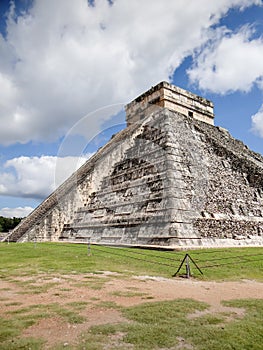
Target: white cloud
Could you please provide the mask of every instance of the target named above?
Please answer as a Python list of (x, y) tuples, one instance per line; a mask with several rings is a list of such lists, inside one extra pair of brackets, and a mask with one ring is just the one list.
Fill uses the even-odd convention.
[(42, 199), (49, 195), (59, 185), (65, 180), (91, 156), (86, 154), (85, 157), (70, 157), (60, 158), (52, 156), (30, 157), (20, 157), (11, 159), (6, 162), (4, 166), (6, 170), (0, 173), (0, 195), (5, 195), (17, 197), (22, 197)]
[(253, 132), (261, 137), (263, 137), (263, 104), (260, 109), (256, 114), (251, 117), (252, 123), (252, 130)]
[(25, 217), (30, 214), (33, 210), (33, 208), (28, 206), (24, 207), (10, 208), (7, 207), (0, 209), (0, 216), (13, 218), (14, 217), (21, 218)]
[(223, 94), (239, 90), (244, 92), (248, 92), (252, 88), (253, 84), (257, 84), (261, 87), (263, 75), (263, 38), (257, 38), (253, 39), (253, 30), (247, 26), (240, 29), (237, 33), (233, 33), (225, 28), (221, 28), (217, 31), (212, 33), (210, 44), (196, 58), (195, 66), (188, 71), (189, 76), (191, 81), (198, 84), (201, 89)]
[[(46, 140), (53, 139), (64, 133), (66, 129), (86, 114), (102, 106), (127, 101), (161, 80), (168, 80), (169, 76), (180, 64), (184, 58), (202, 46), (209, 37), (212, 26), (231, 8), (235, 6), (242, 9), (253, 4), (262, 4), (261, 0), (223, 0), (219, 1), (201, 0), (189, 0), (186, 5), (185, 1), (155, 0), (116, 0), (112, 6), (105, 0), (95, 1), (95, 7), (89, 7), (87, 0), (75, 0), (74, 4), (69, 0), (35, 0), (31, 8), (25, 13), (16, 18), (10, 14), (7, 24), (7, 37), (0, 36), (0, 80), (1, 84), (0, 101), (0, 141), (4, 144), (34, 140)], [(96, 120), (90, 119), (89, 132), (88, 136), (96, 134), (105, 118), (98, 115)], [(244, 54), (244, 49), (248, 49), (258, 56), (258, 42), (242, 46), (242, 38), (234, 37), (240, 45), (240, 54)], [(245, 84), (249, 85), (258, 73), (254, 72)], [(229, 54), (226, 46), (225, 53)]]
[[(263, 92), (263, 37), (254, 37), (254, 32), (253, 27), (245, 26), (240, 28), (237, 32), (232, 32), (224, 27), (219, 28), (215, 31), (211, 31), (211, 37), (204, 49), (197, 53), (193, 67), (187, 71), (190, 79), (193, 83), (197, 84), (200, 89), (207, 90), (216, 93), (224, 94), (236, 91), (249, 92), (255, 84)], [(251, 131), (263, 138), (263, 104), (261, 108), (257, 113), (251, 117), (252, 123)]]

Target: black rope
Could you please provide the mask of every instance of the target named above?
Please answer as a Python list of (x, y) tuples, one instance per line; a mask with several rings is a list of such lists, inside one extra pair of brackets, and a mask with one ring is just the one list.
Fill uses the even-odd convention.
[[(117, 249), (122, 249), (126, 251), (130, 252), (134, 254), (140, 254), (138, 255), (148, 256), (156, 258), (165, 259), (163, 260), (168, 260), (176, 262), (178, 262), (178, 259), (176, 259), (172, 258), (159, 255), (145, 253), (134, 250), (135, 249), (137, 248), (124, 248), (120, 247)], [(166, 252), (163, 254), (167, 254)]]
[[(217, 264), (213, 265), (209, 265), (201, 266), (200, 268), (204, 269), (206, 268), (210, 268), (222, 266), (229, 265), (233, 265), (233, 262), (227, 262), (229, 263)], [(235, 264), (240, 264), (248, 262), (253, 262), (262, 261), (263, 263), (263, 259), (254, 259), (250, 260), (246, 259), (243, 261), (235, 262)]]
[[(219, 258), (209, 259), (209, 261), (218, 261), (231, 259), (240, 258), (247, 257), (247, 256), (251, 257), (258, 256), (262, 256), (263, 258), (263, 254), (261, 253), (259, 254), (247, 254), (240, 256), (242, 255), (236, 256), (225, 257)], [(208, 260), (200, 260), (197, 258), (198, 259), (194, 259), (199, 262), (204, 262)]]
[[(119, 253), (112, 250), (120, 249), (124, 252), (129, 252), (132, 254), (138, 254), (146, 257), (149, 256), (160, 259), (170, 260), (171, 261), (177, 262), (179, 261), (169, 257), (157, 256), (152, 254), (148, 254), (134, 250), (136, 248), (110, 247), (109, 245), (107, 250), (103, 249), (101, 245), (100, 246), (96, 245), (92, 245), (92, 249), (94, 249), (99, 252), (104, 253), (110, 254), (137, 260), (152, 264), (156, 264), (173, 268), (176, 266), (158, 261), (154, 261), (146, 259), (141, 259), (141, 258), (125, 254)], [(248, 262), (248, 263), (252, 262), (263, 261), (263, 254), (244, 254), (246, 255), (234, 256), (219, 258), (209, 259), (209, 261), (221, 261), (231, 259), (239, 259), (240, 261), (234, 263), (239, 264)], [(209, 265), (204, 265), (199, 267), (202, 269), (217, 267), (221, 266), (232, 265), (234, 261)], [(262, 259), (247, 259), (247, 257), (256, 257), (258, 256), (262, 256)], [(199, 262), (204, 262), (208, 260), (201, 260), (195, 259)], [(199, 255), (203, 252), (198, 252)], [(210, 252), (204, 252), (209, 254)], [(193, 255), (195, 254), (193, 251)]]
[(225, 252), (229, 253), (229, 250), (225, 249), (219, 248), (215, 250), (210, 250), (209, 248), (208, 252), (205, 248), (200, 251), (191, 250), (189, 254), (188, 252), (189, 255), (190, 253), (193, 254), (197, 255), (202, 254), (212, 254), (219, 253), (223, 252), (221, 253)]
[[(108, 250), (104, 250), (100, 248), (98, 249), (97, 247), (99, 246), (96, 246), (95, 250), (104, 252), (106, 253), (115, 255), (129, 258), (134, 259), (145, 262), (155, 264), (171, 267), (175, 267), (172, 265), (160, 262), (152, 261), (143, 259), (136, 257), (135, 257), (128, 255), (119, 254), (115, 252), (111, 252)], [(93, 244), (92, 249), (94, 249), (94, 245)], [(111, 247), (109, 247), (112, 249), (115, 249)]]

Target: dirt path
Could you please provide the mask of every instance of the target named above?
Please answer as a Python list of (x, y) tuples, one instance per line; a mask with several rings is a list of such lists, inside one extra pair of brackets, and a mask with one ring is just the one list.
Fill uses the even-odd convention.
[(210, 304), (210, 308), (207, 312), (219, 312), (230, 311), (241, 318), (244, 310), (226, 307), (221, 304), (222, 300), (253, 298), (263, 298), (263, 283), (248, 280), (239, 282), (210, 282), (182, 279), (168, 279), (157, 277), (142, 276), (125, 278), (116, 274), (105, 272), (103, 274), (69, 275), (58, 276), (42, 275), (35, 278), (20, 277), (13, 281), (0, 281), (0, 317), (8, 317), (6, 312), (34, 305), (43, 305), (58, 304), (63, 307), (72, 303), (87, 302), (86, 306), (80, 313), (86, 320), (81, 324), (72, 324), (66, 321), (63, 317), (57, 316), (42, 319), (34, 325), (26, 329), (22, 335), (26, 336), (41, 337), (47, 340), (46, 349), (51, 349), (56, 343), (74, 344), (80, 334), (91, 326), (100, 324), (120, 322), (124, 320), (120, 312), (113, 308), (107, 308), (105, 303), (113, 303), (125, 307), (147, 302), (151, 302), (184, 298), (190, 298)]

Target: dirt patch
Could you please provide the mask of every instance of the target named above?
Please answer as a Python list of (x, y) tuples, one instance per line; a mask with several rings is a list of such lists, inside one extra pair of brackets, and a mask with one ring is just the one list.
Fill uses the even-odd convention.
[(30, 327), (24, 331), (23, 336), (30, 337), (42, 338), (46, 340), (46, 349), (51, 349), (58, 343), (62, 343), (66, 346), (69, 344), (73, 345), (83, 331), (85, 331), (94, 325), (106, 324), (108, 323), (112, 324), (121, 322), (126, 321), (117, 310), (100, 308), (98, 309), (87, 309), (85, 313), (87, 321), (80, 324), (71, 324), (67, 322), (62, 318), (56, 317), (44, 319), (41, 320), (36, 324)]
[[(0, 290), (0, 317), (8, 317), (10, 311), (37, 305), (42, 307), (43, 313), (48, 305), (54, 305), (71, 310), (80, 305), (82, 309), (76, 309), (85, 322), (73, 324), (63, 317), (53, 315), (41, 319), (35, 324), (24, 331), (23, 336), (43, 338), (46, 342), (45, 349), (51, 349), (57, 344), (74, 345), (82, 332), (88, 330), (91, 326), (110, 323), (117, 323), (126, 321), (118, 310), (118, 306), (128, 307), (142, 303), (176, 299), (181, 298), (189, 298), (204, 302), (210, 305), (210, 309), (188, 316), (197, 317), (209, 312), (226, 312), (235, 317), (242, 317), (245, 310), (227, 307), (220, 304), (224, 300), (254, 298), (263, 298), (263, 283), (248, 280), (237, 282), (208, 282), (175, 278), (177, 279), (168, 279), (156, 277), (142, 276), (128, 278), (106, 272), (100, 274), (66, 275), (56, 275), (52, 276), (43, 274), (33, 278), (17, 276), (15, 280), (1, 281)], [(113, 343), (119, 339), (112, 339)]]

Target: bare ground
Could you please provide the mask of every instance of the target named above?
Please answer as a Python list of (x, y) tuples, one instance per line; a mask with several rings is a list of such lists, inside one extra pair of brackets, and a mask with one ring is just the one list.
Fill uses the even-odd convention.
[[(189, 298), (208, 303), (211, 307), (204, 312), (231, 312), (236, 317), (242, 317), (244, 313), (242, 309), (226, 307), (220, 303), (224, 300), (254, 298), (263, 298), (263, 283), (247, 280), (236, 282), (210, 282), (179, 278), (173, 279), (167, 279), (159, 277), (140, 276), (134, 277), (125, 277), (108, 272), (104, 272), (100, 274), (70, 275), (42, 275), (35, 277), (18, 277), (14, 280), (0, 280), (0, 317), (8, 317), (8, 311), (35, 305), (42, 305), (44, 311), (46, 306), (56, 303), (63, 307), (71, 303), (88, 302), (79, 313), (85, 319), (84, 323), (77, 324), (70, 324), (65, 318), (58, 316), (40, 319), (37, 323), (24, 331), (23, 336), (42, 338), (46, 341), (45, 349), (51, 349), (57, 344), (74, 345), (82, 332), (87, 330), (94, 325), (127, 321), (116, 308), (108, 308), (105, 303), (113, 303), (117, 305), (127, 307), (142, 303), (176, 299), (181, 298)], [(190, 315), (188, 317), (199, 317), (203, 312)]]

